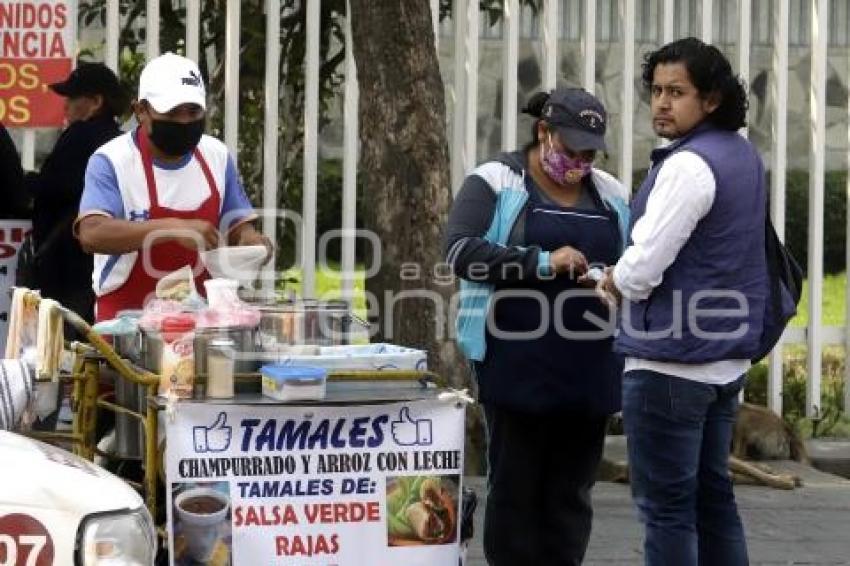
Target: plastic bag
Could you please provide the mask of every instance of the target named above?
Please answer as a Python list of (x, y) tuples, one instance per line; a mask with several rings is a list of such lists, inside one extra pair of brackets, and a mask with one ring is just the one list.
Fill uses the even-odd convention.
[(145, 305), (142, 315), (139, 320), (139, 327), (146, 331), (159, 331), (161, 327), (164, 318), (185, 312), (182, 303), (172, 300), (155, 299), (150, 301)]
[(251, 246), (226, 246), (202, 252), (198, 255), (210, 274), (215, 278), (233, 279), (238, 281), (240, 286), (247, 287), (252, 287), (254, 281), (258, 275), (262, 266), (266, 261), (269, 255), (269, 251), (264, 245), (255, 245)]
[(92, 328), (96, 333), (100, 335), (123, 336), (135, 334), (139, 328), (139, 317), (133, 316), (119, 316), (117, 318), (96, 323)]

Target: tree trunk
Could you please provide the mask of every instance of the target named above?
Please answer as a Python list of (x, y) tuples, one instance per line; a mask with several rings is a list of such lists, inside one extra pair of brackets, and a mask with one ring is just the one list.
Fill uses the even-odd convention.
[[(381, 339), (429, 351), (429, 367), (456, 387), (470, 385), (467, 365), (454, 344), (449, 305), (457, 285), (436, 267), (442, 264), (442, 235), (451, 196), (444, 93), (435, 46), (430, 3), (422, 0), (350, 0), (354, 51), (360, 94), (359, 111), (361, 154), (360, 158), (366, 213), (363, 224), (376, 234), (382, 245), (380, 271), (366, 281), (367, 295), (377, 302)], [(467, 437), (473, 440), (467, 451), (467, 470), (480, 471), (481, 427), (474, 426)], [(478, 422), (477, 411), (469, 411), (473, 422)]]

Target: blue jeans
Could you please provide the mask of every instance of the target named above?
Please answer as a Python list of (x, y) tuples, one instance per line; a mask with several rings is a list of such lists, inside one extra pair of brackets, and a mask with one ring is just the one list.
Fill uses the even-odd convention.
[(627, 437), (632, 494), (645, 530), (645, 565), (650, 566), (739, 566), (749, 564), (745, 536), (735, 501), (728, 465), (734, 423), (738, 407), (738, 395), (744, 383), (744, 376), (724, 386), (711, 385), (645, 370), (626, 372), (623, 382), (623, 419)]

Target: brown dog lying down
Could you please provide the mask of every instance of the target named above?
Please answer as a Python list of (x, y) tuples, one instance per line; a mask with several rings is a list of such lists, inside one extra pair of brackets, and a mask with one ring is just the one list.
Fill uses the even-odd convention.
[[(729, 462), (729, 469), (735, 483), (742, 483), (763, 485), (780, 489), (794, 489), (802, 484), (800, 478), (794, 475), (777, 473), (764, 464), (754, 463), (747, 460), (793, 460), (807, 464), (810, 462), (803, 443), (788, 423), (767, 408), (747, 403), (741, 403), (733, 435), (732, 452)], [(600, 480), (628, 483), (628, 468), (624, 462), (616, 462), (603, 458), (596, 478)]]
[(781, 489), (792, 489), (802, 484), (800, 478), (793, 475), (775, 473), (767, 466), (750, 462), (756, 460), (792, 460), (807, 464), (811, 464), (803, 443), (790, 425), (768, 408), (743, 402), (740, 407), (733, 434), (732, 451), (729, 467), (736, 482), (762, 484)]

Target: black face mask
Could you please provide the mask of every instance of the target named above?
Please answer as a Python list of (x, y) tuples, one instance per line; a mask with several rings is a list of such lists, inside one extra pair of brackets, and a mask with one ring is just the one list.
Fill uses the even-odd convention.
[(185, 123), (163, 120), (152, 119), (150, 138), (151, 142), (166, 155), (177, 157), (185, 155), (193, 150), (198, 145), (205, 128), (205, 118), (196, 121)]

